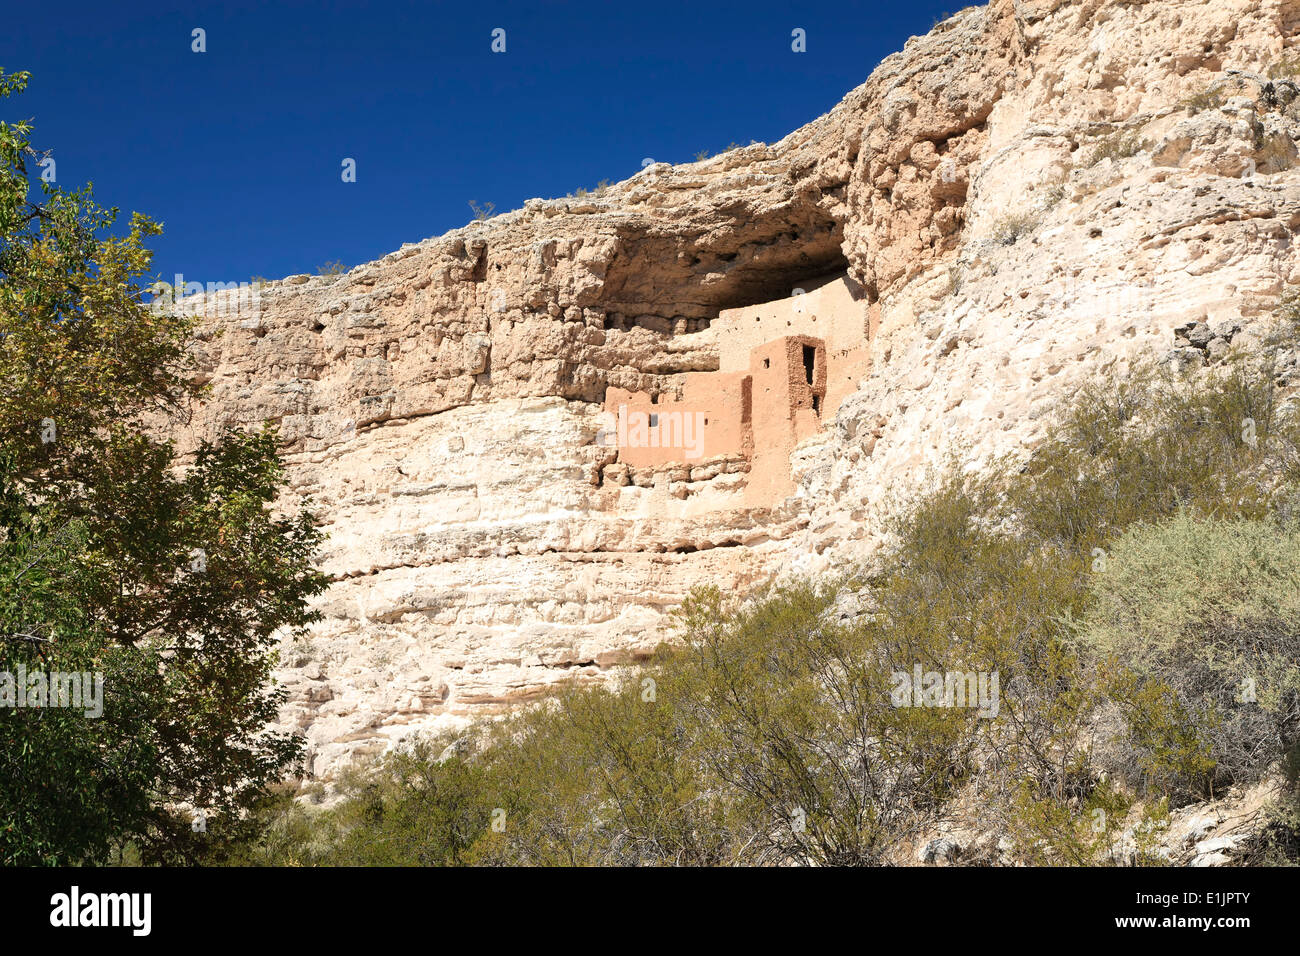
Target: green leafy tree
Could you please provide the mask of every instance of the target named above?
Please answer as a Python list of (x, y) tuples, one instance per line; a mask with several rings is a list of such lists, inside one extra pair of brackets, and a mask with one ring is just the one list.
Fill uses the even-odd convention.
[[(321, 539), (309, 510), (276, 511), (286, 481), (273, 430), (225, 433), (184, 459), (155, 427), (198, 395), (186, 346), (194, 323), (144, 303), (141, 283), (152, 262), (144, 241), (161, 227), (137, 213), (123, 236), (110, 234), (118, 213), (95, 205), (89, 187), (72, 193), (44, 181), (34, 201), (27, 165), (41, 156), (28, 143), (29, 123), (0, 124), (0, 674), (102, 673), (102, 707), (0, 706), (0, 862), (8, 864), (98, 862), (131, 847), (144, 862), (190, 861), (225, 841), (246, 840), (256, 819), (245, 812), (300, 760), (301, 740), (268, 730), (284, 697), (272, 682), (276, 643), (314, 620), (307, 601), (327, 584), (312, 564)], [(0, 74), (0, 100), (23, 90), (28, 76)]]

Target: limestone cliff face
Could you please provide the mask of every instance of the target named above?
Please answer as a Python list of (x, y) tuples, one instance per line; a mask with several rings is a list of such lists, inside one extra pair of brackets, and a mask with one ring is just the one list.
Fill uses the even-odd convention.
[[(440, 728), (534, 697), (572, 675), (598, 679), (647, 654), (667, 635), (666, 614), (697, 583), (742, 590), (774, 574), (829, 571), (872, 553), (883, 513), (948, 454), (976, 466), (992, 454), (1033, 447), (1050, 403), (1108, 365), (1176, 348), (1175, 329), (1202, 321), (1183, 354), (1196, 361), (1235, 336), (1254, 336), (1286, 283), (1300, 282), (1294, 239), (1300, 224), (1300, 88), (1284, 76), (1300, 24), (1300, 0), (997, 0), (959, 14), (887, 59), (833, 110), (774, 144), (753, 144), (695, 164), (651, 166), (593, 196), (545, 201), (409, 246), (339, 277), (288, 277), (237, 308), (220, 294), (183, 303), (207, 316), (196, 347), (212, 396), (177, 433), (187, 443), (229, 424), (279, 422), (296, 495), (312, 497), (330, 535), (323, 565), (335, 579), (310, 638), (285, 646), (282, 676), (293, 694), (283, 720), (308, 735), (318, 776), (416, 731)], [(611, 388), (669, 403), (685, 395), (688, 376), (724, 371), (735, 310), (785, 299), (839, 272), (861, 311), (859, 363), (821, 418), (802, 417), (784, 495), (756, 500), (745, 449), (698, 460), (636, 459), (601, 439), (603, 405)], [(789, 335), (815, 338), (819, 331), (789, 308)]]

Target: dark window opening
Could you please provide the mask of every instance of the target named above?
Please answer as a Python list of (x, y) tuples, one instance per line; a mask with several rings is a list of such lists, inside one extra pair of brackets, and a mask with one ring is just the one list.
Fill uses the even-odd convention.
[(766, 357), (763, 361), (764, 367), (765, 368), (770, 368), (770, 359)]
[(816, 414), (820, 416), (821, 412), (821, 395), (813, 395), (813, 409)]
[(812, 385), (814, 381), (814, 374), (816, 354), (816, 347), (805, 345), (802, 348), (802, 353), (803, 363), (806, 375), (807, 384)]
[(649, 416), (649, 427), (658, 427), (658, 422), (659, 416), (655, 413), (651, 413)]

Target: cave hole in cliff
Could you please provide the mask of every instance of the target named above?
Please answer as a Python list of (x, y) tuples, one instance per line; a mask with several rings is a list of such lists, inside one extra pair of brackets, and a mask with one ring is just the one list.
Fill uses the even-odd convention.
[(809, 290), (833, 278), (847, 273), (849, 264), (840, 247), (841, 229), (831, 224), (823, 229), (801, 233), (796, 241), (782, 236), (783, 241), (754, 255), (742, 264), (722, 263), (724, 278), (709, 289), (707, 299), (713, 319), (721, 310), (745, 307), (785, 299), (797, 294), (796, 289)]
[(601, 306), (607, 314), (604, 327), (620, 329), (637, 326), (672, 335), (694, 332), (706, 328), (722, 311), (790, 298), (797, 289), (813, 289), (823, 280), (847, 273), (849, 262), (843, 251), (844, 227), (821, 203), (830, 186), (797, 197), (795, 201), (759, 211), (749, 203), (739, 201), (711, 209), (703, 226), (676, 234), (655, 233), (626, 238), (618, 254), (607, 264)]

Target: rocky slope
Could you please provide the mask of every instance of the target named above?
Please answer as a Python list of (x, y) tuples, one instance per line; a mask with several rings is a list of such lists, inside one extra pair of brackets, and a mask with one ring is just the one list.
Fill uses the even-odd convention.
[[(742, 590), (774, 574), (830, 571), (871, 554), (884, 512), (948, 455), (975, 467), (994, 453), (1032, 448), (1053, 401), (1102, 369), (1143, 353), (1202, 363), (1233, 338), (1256, 336), (1286, 284), (1300, 282), (1294, 238), (1300, 223), (1300, 91), (1293, 73), (1300, 0), (997, 0), (949, 19), (887, 59), (833, 110), (774, 144), (753, 144), (695, 164), (655, 164), (596, 194), (542, 201), (411, 246), (337, 277), (288, 277), (239, 305), (223, 293), (184, 301), (207, 318), (195, 346), (212, 395), (177, 432), (183, 444), (230, 424), (279, 423), (297, 496), (311, 496), (330, 533), (324, 568), (336, 578), (311, 636), (285, 647), (282, 676), (293, 695), (283, 720), (308, 735), (317, 776), (402, 738), (539, 696), (574, 674), (596, 680), (645, 655), (668, 633), (666, 613), (698, 583)], [(788, 296), (808, 278), (844, 270), (862, 291), (872, 330), (870, 370), (825, 428), (791, 456), (799, 490), (773, 509), (743, 506), (744, 468), (723, 461), (637, 474), (610, 470), (617, 452), (596, 442), (598, 415), (608, 387), (671, 395), (686, 373), (718, 369), (718, 312)]]

